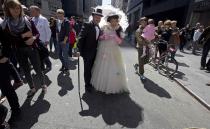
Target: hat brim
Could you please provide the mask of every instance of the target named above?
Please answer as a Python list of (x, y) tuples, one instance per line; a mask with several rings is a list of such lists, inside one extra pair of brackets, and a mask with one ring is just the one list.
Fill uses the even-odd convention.
[(104, 16), (100, 13), (97, 13), (93, 12), (92, 15), (95, 15), (103, 17)]
[(113, 17), (118, 16), (118, 19), (121, 20), (122, 16), (118, 14), (110, 14), (112, 15), (107, 15), (105, 18), (106, 22), (107, 21), (109, 17)]

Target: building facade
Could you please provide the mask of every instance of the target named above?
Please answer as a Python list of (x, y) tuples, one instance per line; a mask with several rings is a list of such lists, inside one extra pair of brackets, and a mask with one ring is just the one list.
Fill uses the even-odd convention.
[(55, 16), (55, 13), (57, 9), (62, 8), (62, 5), (61, 0), (20, 0), (22, 4), (23, 4), (27, 7), (30, 7), (31, 5), (35, 5), (41, 8), (41, 11), (42, 15), (48, 18), (52, 17), (50, 16)]
[(132, 29), (132, 30), (136, 30), (136, 29), (138, 26), (138, 21), (141, 16), (142, 18), (143, 4), (143, 0), (128, 0), (128, 4), (126, 13), (127, 13), (129, 23)]
[(93, 8), (99, 5), (102, 5), (102, 0), (62, 0), (63, 9), (65, 10), (66, 14), (67, 17), (74, 16), (82, 16), (87, 19), (91, 14), (93, 10)]
[(152, 18), (156, 21), (163, 20), (163, 21), (169, 19), (173, 20), (177, 20), (178, 22), (178, 26), (180, 26), (180, 27), (185, 25), (190, 22), (189, 21), (190, 7), (192, 6), (193, 0), (143, 0), (143, 16), (145, 16), (151, 18)]
[(203, 25), (205, 26), (209, 26), (210, 24), (210, 0), (195, 0), (192, 6), (191, 11), (190, 19), (190, 23), (193, 27), (197, 22), (199, 22)]
[(111, 3), (111, 5), (115, 7), (115, 8), (119, 8), (125, 12), (126, 12), (128, 4), (128, 0), (112, 0)]

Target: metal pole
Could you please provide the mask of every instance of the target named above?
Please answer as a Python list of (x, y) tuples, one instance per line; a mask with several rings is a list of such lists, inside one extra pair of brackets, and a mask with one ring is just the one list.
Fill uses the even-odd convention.
[(83, 112), (83, 109), (81, 97), (80, 84), (80, 57), (78, 55), (78, 91), (80, 102), (81, 109)]

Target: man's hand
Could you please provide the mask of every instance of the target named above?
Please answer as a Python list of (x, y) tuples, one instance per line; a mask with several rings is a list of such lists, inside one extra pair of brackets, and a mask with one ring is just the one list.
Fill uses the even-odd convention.
[(2, 64), (7, 62), (8, 60), (8, 58), (4, 57), (1, 59), (0, 60), (1, 65)]
[(80, 52), (77, 52), (76, 55), (76, 57), (80, 57)]

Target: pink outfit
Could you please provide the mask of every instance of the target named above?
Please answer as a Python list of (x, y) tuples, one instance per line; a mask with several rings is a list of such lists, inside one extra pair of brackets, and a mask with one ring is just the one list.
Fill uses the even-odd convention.
[(143, 30), (143, 32), (141, 36), (146, 39), (146, 40), (151, 41), (155, 39), (155, 25), (154, 24), (150, 24), (146, 26)]
[(116, 35), (110, 35), (104, 34), (100, 36), (99, 39), (102, 40), (109, 40), (114, 39), (116, 43), (117, 42), (119, 44), (123, 43), (122, 42), (122, 39), (120, 38), (115, 34)]

